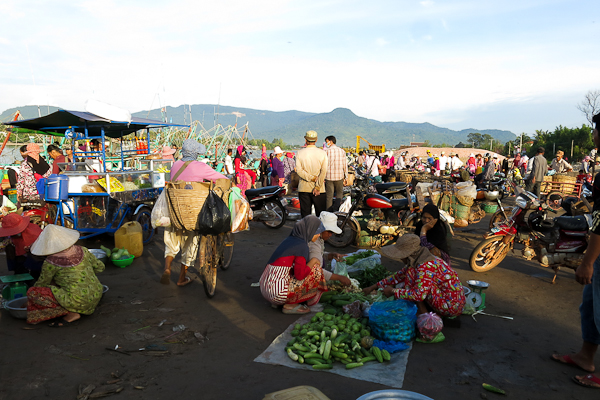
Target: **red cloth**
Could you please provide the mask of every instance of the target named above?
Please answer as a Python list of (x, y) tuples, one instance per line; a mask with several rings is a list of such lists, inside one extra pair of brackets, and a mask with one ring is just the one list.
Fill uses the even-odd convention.
[(254, 185), (257, 177), (255, 172), (252, 170), (248, 169), (244, 169), (241, 164), (241, 160), (239, 158), (235, 158), (234, 163), (234, 167), (237, 174), (241, 174), (245, 172), (249, 175), (251, 179), (252, 185)]
[(306, 260), (304, 257), (296, 256), (288, 256), (284, 257), (281, 257), (271, 264), (275, 265), (287, 267), (293, 267), (294, 271), (294, 277), (298, 280), (302, 280), (311, 273), (311, 269), (306, 264)]
[(65, 156), (61, 155), (59, 156), (53, 160), (52, 169), (52, 174), (59, 174), (60, 171), (58, 163), (65, 163), (66, 161)]
[(68, 311), (61, 306), (53, 295), (52, 290), (48, 287), (38, 287), (34, 286), (29, 289), (27, 293), (28, 298), (27, 307), (27, 323), (32, 324), (36, 324), (40, 322), (56, 318), (68, 314)]
[(37, 225), (30, 222), (26, 229), (22, 232), (20, 236), (12, 236), (11, 240), (15, 248), (16, 256), (22, 256), (26, 254), (28, 249), (35, 241), (42, 232), (41, 228)]

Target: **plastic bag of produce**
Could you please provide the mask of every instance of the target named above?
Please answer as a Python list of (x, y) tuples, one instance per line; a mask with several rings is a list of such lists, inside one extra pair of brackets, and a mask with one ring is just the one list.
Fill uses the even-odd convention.
[(248, 202), (242, 195), (240, 189), (236, 187), (233, 187), (229, 196), (229, 209), (231, 216), (232, 225), (231, 229), (233, 233), (249, 230), (249, 226), (248, 221), (252, 219), (252, 213)]
[(151, 219), (151, 223), (153, 228), (162, 227), (170, 227), (171, 225), (170, 213), (166, 197), (166, 190), (163, 190), (157, 200), (152, 210)]
[(347, 267), (348, 274), (351, 276), (356, 276), (360, 274), (363, 270), (367, 269), (371, 269), (380, 264), (381, 264), (381, 254), (376, 251), (372, 250), (361, 249), (356, 252), (352, 253), (346, 255), (345, 260)]
[(333, 259), (331, 264), (333, 273), (339, 275), (349, 277), (347, 270), (347, 266), (345, 262), (339, 262)]
[(428, 312), (430, 313), (420, 314), (417, 318), (417, 327), (422, 337), (427, 340), (431, 340), (442, 330), (443, 326), (443, 322), (440, 316), (432, 312)]
[(377, 347), (381, 350), (386, 350), (390, 353), (394, 353), (400, 351), (405, 350), (409, 348), (409, 345), (403, 342), (395, 341), (388, 341), (374, 340), (373, 345)]
[(229, 232), (231, 229), (231, 214), (226, 204), (215, 192), (211, 190), (208, 195), (200, 212), (198, 218), (198, 232), (205, 235), (210, 234), (216, 235), (217, 234)]
[(373, 336), (380, 340), (386, 341), (411, 342), (415, 337), (415, 325), (417, 308), (414, 303), (404, 300), (396, 300), (384, 302), (373, 303), (369, 312), (369, 326), (371, 327)]

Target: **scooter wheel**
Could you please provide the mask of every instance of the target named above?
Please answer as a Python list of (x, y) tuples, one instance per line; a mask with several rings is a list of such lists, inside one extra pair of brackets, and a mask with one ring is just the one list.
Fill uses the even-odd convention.
[(470, 259), (470, 267), (476, 272), (487, 272), (503, 261), (511, 247), (511, 243), (503, 243), (504, 236), (494, 236), (483, 241), (477, 245), (471, 254)]

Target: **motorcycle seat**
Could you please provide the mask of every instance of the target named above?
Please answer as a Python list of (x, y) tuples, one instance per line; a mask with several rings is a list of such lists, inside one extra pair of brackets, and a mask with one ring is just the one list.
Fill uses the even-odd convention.
[(268, 186), (264, 187), (255, 189), (250, 189), (246, 190), (245, 194), (248, 198), (252, 198), (257, 197), (262, 195), (273, 194), (278, 190), (276, 189), (283, 189), (278, 186)]
[(402, 198), (404, 199), (392, 199), (390, 200), (393, 208), (407, 208), (409, 203), (407, 198)]
[(397, 190), (405, 190), (407, 186), (407, 183), (403, 182), (389, 182), (385, 183), (379, 183), (375, 185), (375, 187), (378, 193), (382, 194), (384, 192), (388, 190), (396, 191)]
[(562, 216), (555, 218), (555, 222), (558, 227), (565, 230), (578, 231), (588, 231), (588, 224), (586, 220), (585, 216)]

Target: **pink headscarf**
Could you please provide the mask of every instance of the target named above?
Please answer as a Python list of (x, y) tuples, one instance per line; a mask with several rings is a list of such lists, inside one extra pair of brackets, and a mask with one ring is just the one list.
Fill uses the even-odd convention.
[(28, 156), (29, 156), (37, 162), (39, 163), (39, 154), (41, 151), (38, 144), (34, 143), (30, 143), (28, 144), (27, 145), (27, 152)]

